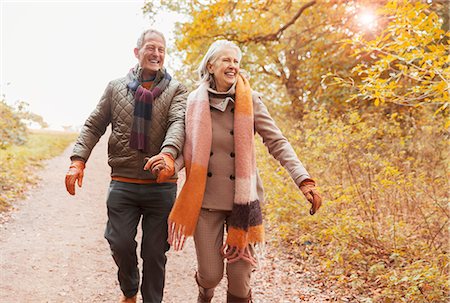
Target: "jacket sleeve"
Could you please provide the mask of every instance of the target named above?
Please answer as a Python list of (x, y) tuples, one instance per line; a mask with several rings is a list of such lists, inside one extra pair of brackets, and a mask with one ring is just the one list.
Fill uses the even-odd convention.
[(83, 159), (86, 163), (92, 151), (92, 150), (106, 130), (111, 120), (111, 106), (113, 86), (110, 82), (106, 88), (99, 102), (96, 107), (87, 119), (74, 146), (74, 148), (71, 156), (71, 160), (78, 159)]
[(310, 177), (307, 171), (299, 159), (291, 145), (278, 127), (265, 106), (258, 93), (253, 93), (254, 118), (255, 128), (258, 134), (262, 137), (264, 145), (268, 148), (269, 153), (286, 169), (297, 186), (299, 186), (302, 181)]
[(164, 141), (162, 145), (161, 152), (169, 153), (176, 159), (180, 155), (183, 148), (184, 143), (185, 139), (185, 119), (186, 103), (188, 92), (185, 86), (179, 83), (173, 98), (172, 99), (168, 114), (168, 126)]

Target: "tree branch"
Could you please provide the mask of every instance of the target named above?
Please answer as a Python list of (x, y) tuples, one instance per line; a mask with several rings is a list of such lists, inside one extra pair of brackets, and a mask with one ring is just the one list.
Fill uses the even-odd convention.
[(307, 3), (300, 8), (298, 12), (294, 15), (292, 19), (279, 29), (277, 32), (265, 35), (259, 36), (254, 37), (247, 40), (249, 41), (246, 42), (256, 42), (256, 43), (264, 41), (271, 41), (278, 40), (286, 29), (293, 25), (306, 9), (316, 4), (315, 0)]

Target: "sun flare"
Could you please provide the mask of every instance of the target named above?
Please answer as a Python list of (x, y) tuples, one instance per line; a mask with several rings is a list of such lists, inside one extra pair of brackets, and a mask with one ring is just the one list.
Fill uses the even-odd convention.
[(376, 21), (377, 19), (375, 14), (371, 11), (365, 10), (367, 11), (362, 11), (357, 17), (360, 24), (365, 27), (369, 29), (371, 29), (375, 27), (377, 22)]

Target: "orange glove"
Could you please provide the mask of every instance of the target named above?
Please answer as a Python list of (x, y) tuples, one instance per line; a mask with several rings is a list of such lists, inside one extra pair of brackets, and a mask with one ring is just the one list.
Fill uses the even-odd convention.
[(144, 166), (144, 170), (151, 170), (152, 174), (157, 175), (157, 183), (163, 183), (168, 181), (175, 173), (174, 163), (174, 159), (172, 155), (167, 153), (161, 153), (150, 158)]
[(75, 183), (77, 182), (79, 187), (81, 188), (82, 186), (82, 182), (84, 174), (85, 164), (83, 161), (79, 160), (73, 160), (71, 164), (65, 178), (65, 183), (67, 191), (72, 195), (75, 195)]
[(300, 189), (305, 196), (306, 198), (312, 205), (310, 212), (311, 216), (312, 214), (313, 216), (320, 207), (322, 203), (322, 199), (317, 190), (315, 187), (315, 181), (311, 179), (304, 179), (299, 186)]

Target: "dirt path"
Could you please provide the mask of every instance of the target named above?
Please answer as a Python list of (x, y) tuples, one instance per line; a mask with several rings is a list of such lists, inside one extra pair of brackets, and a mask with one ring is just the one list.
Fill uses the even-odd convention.
[[(77, 189), (77, 195), (73, 197), (66, 193), (63, 179), (69, 164), (68, 156), (72, 147), (69, 148), (60, 156), (48, 161), (45, 168), (38, 173), (42, 179), (37, 187), (30, 190), (28, 198), (15, 204), (17, 208), (10, 213), (1, 215), (0, 230), (0, 303), (34, 302), (117, 302), (120, 292), (116, 277), (116, 268), (109, 252), (109, 247), (103, 236), (106, 219), (106, 193), (109, 182), (109, 168), (106, 163), (106, 138), (104, 137), (95, 148), (87, 165), (82, 190)], [(298, 302), (332, 302), (330, 294), (325, 295), (321, 285), (313, 280), (310, 274), (301, 272), (288, 262), (277, 257), (275, 251), (268, 246), (268, 253), (261, 269), (254, 273), (253, 282), (254, 301), (258, 303), (269, 302), (291, 303)], [(185, 250), (180, 253), (168, 252), (168, 259), (164, 303), (196, 302), (197, 290), (193, 276), (196, 265), (195, 252), (190, 238)], [(225, 278), (216, 292), (215, 302), (225, 302)]]

